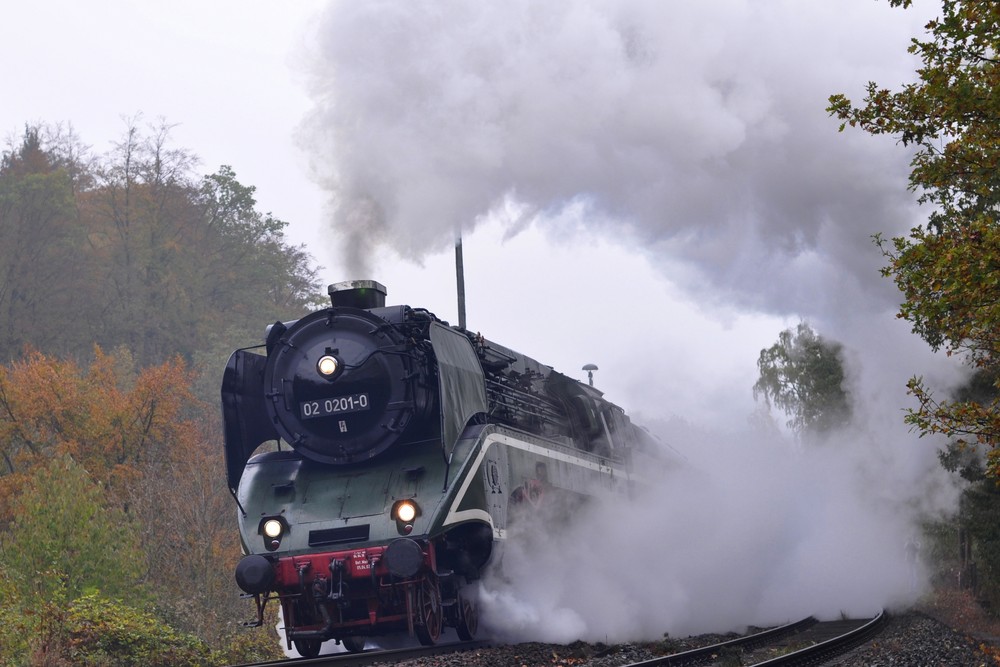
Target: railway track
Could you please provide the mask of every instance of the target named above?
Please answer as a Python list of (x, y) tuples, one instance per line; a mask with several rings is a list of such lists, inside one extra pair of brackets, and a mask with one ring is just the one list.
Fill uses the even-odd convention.
[[(881, 612), (873, 618), (856, 620), (818, 621), (812, 617), (754, 634), (712, 645), (629, 664), (622, 667), (673, 667), (694, 665), (726, 667), (730, 665), (769, 667), (793, 667), (805, 665), (819, 665), (847, 652), (876, 636), (883, 628), (887, 620), (886, 614)], [(379, 663), (398, 664), (427, 657), (452, 653), (488, 650), (497, 645), (487, 640), (468, 642), (458, 642), (430, 647), (421, 647), (387, 650), (371, 650), (354, 654), (346, 653), (307, 659), (283, 660), (240, 666), (245, 667), (269, 667), (294, 665), (352, 667)], [(470, 659), (467, 664), (476, 665), (476, 659)]]
[(884, 627), (887, 617), (884, 611), (870, 619), (819, 622), (813, 617), (752, 635), (688, 651), (631, 664), (625, 667), (652, 667), (690, 665), (734, 665), (762, 667), (796, 667), (808, 665), (819, 665), (856, 647), (877, 635)]

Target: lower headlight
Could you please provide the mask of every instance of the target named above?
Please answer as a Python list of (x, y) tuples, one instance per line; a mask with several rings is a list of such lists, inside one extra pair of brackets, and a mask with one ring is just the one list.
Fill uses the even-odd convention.
[(262, 526), (262, 531), (265, 536), (273, 539), (281, 537), (284, 527), (281, 521), (277, 519), (267, 519)]
[(394, 512), (396, 520), (405, 523), (409, 523), (413, 521), (418, 514), (418, 509), (416, 505), (413, 501), (405, 500), (396, 504)]

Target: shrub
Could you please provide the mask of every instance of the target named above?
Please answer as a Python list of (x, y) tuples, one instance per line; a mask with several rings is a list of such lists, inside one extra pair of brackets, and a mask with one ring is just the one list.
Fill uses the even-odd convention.
[(217, 664), (207, 645), (195, 636), (178, 632), (147, 612), (133, 608), (118, 600), (110, 599), (92, 592), (76, 600), (71, 606), (66, 616), (67, 654), (73, 664), (86, 666), (117, 667), (140, 665), (151, 667), (195, 667)]

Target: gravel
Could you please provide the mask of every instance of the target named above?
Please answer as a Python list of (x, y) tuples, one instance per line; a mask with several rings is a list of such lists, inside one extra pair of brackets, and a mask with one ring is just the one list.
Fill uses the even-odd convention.
[(922, 614), (912, 613), (890, 617), (889, 627), (875, 639), (836, 661), (827, 664), (842, 667), (937, 667), (977, 667), (997, 664), (980, 647), (981, 642), (957, 632), (940, 622)]
[[(669, 653), (678, 652), (731, 639), (736, 635), (703, 635), (682, 640), (668, 639), (661, 642), (609, 645), (578, 642), (566, 645), (527, 643), (489, 648), (467, 653), (438, 656), (396, 663), (396, 667), (619, 667)], [(887, 629), (874, 640), (827, 664), (839, 667), (984, 667), (998, 664), (980, 646), (983, 642), (956, 632), (942, 623), (920, 613), (907, 613), (891, 616)]]

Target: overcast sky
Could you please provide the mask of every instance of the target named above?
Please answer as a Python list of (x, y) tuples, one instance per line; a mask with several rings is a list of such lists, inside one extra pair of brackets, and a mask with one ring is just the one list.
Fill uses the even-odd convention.
[(464, 229), (469, 327), (580, 378), (584, 363), (598, 364), (597, 383), (616, 401), (637, 412), (739, 424), (753, 408), (756, 354), (802, 317), (846, 345), (859, 361), (856, 377), (875, 376), (866, 391), (901, 393), (904, 378), (933, 362), (892, 313), (897, 294), (877, 272), (882, 260), (868, 238), (875, 232), (899, 233), (920, 219), (905, 185), (908, 157), (892, 141), (841, 132), (824, 111), (828, 94), (841, 91), (857, 96), (868, 79), (895, 86), (911, 77), (916, 63), (904, 50), (927, 16), (870, 0), (831, 3), (798, 1), (505, 3), (297, 2), (80, 3), (67, 0), (6, 4), (0, 27), (4, 104), (0, 106), (0, 129), (14, 138), (28, 122), (68, 122), (98, 154), (122, 134), (127, 116), (175, 124), (173, 140), (201, 157), (205, 174), (231, 163), (242, 182), (255, 185), (261, 207), (290, 222), (291, 239), (307, 244), (326, 282), (369, 276), (388, 285), (390, 301), (424, 306), (456, 322), (452, 244), (456, 228)]
[[(134, 115), (175, 124), (173, 141), (201, 157), (204, 174), (229, 163), (242, 183), (256, 186), (260, 207), (289, 222), (292, 241), (307, 244), (325, 283), (371, 277), (387, 284), (390, 302), (425, 307), (455, 323), (453, 240), (458, 228), (464, 237), (469, 328), (583, 380), (583, 364), (597, 363), (596, 383), (610, 399), (649, 419), (684, 418), (693, 428), (672, 444), (705, 470), (736, 462), (699, 501), (691, 488), (667, 503), (685, 518), (695, 506), (708, 513), (691, 524), (708, 525), (736, 505), (773, 517), (799, 505), (838, 519), (807, 524), (819, 534), (804, 548), (798, 528), (783, 536), (782, 558), (760, 558), (816, 582), (815, 565), (860, 554), (898, 574), (901, 545), (917, 508), (926, 509), (942, 487), (934, 443), (911, 434), (902, 422), (906, 380), (915, 373), (942, 388), (960, 378), (953, 361), (937, 358), (895, 316), (899, 295), (879, 271), (883, 261), (869, 236), (901, 234), (924, 218), (906, 189), (909, 156), (890, 139), (840, 132), (824, 110), (830, 93), (843, 92), (858, 100), (869, 79), (894, 88), (911, 79), (917, 64), (905, 49), (938, 4), (920, 0), (907, 12), (875, 0), (629, 0), (488, 2), (179, 0), (168, 2), (38, 0), (4, 4), (0, 12), (0, 132), (16, 139), (26, 123), (69, 122), (97, 154), (108, 150)], [(738, 436), (727, 439), (730, 455), (709, 448), (705, 429), (736, 433), (755, 409), (752, 392), (759, 352), (801, 319), (844, 346), (858, 424), (836, 461), (803, 457), (809, 488), (797, 483), (780, 442), (756, 451)], [(856, 521), (874, 502), (886, 516), (859, 528)], [(725, 539), (748, 540), (736, 529), (712, 538), (722, 559)], [(840, 590), (858, 568), (852, 565), (825, 583)], [(818, 596), (807, 588), (789, 593), (809, 602)], [(693, 615), (688, 591), (678, 613)], [(733, 608), (734, 620), (752, 618), (744, 608)], [(871, 549), (845, 538), (853, 530)], [(770, 485), (775, 499), (753, 496)], [(748, 500), (735, 505), (724, 488)], [(778, 469), (781, 485), (764, 481)], [(717, 606), (702, 610), (710, 623)], [(713, 581), (729, 562), (710, 571)], [(877, 546), (865, 534), (885, 537)]]
[(880, 261), (869, 234), (905, 230), (916, 220), (905, 184), (907, 158), (892, 142), (838, 130), (823, 109), (831, 92), (857, 94), (870, 78), (893, 86), (911, 77), (916, 63), (904, 51), (926, 16), (871, 0), (667, 2), (485, 3), (181, 1), (168, 3), (43, 1), (6, 4), (0, 12), (1, 131), (16, 137), (26, 122), (68, 122), (99, 154), (120, 136), (130, 115), (174, 123), (173, 141), (200, 156), (205, 174), (231, 163), (241, 181), (256, 186), (259, 205), (291, 223), (290, 236), (307, 245), (327, 282), (367, 276), (388, 284), (391, 300), (426, 306), (447, 320), (456, 321), (452, 243), (456, 227), (464, 228), (470, 327), (580, 378), (583, 363), (598, 364), (597, 383), (617, 402), (643, 413), (674, 413), (698, 420), (740, 422), (751, 409), (757, 353), (801, 318), (882, 366), (902, 348), (908, 357), (891, 382), (897, 391), (922, 349), (891, 316), (895, 292), (877, 273)]

